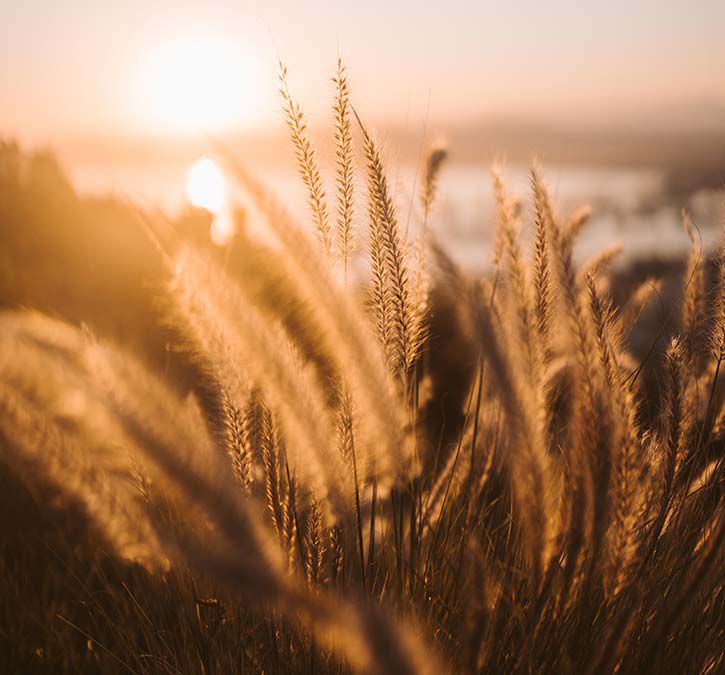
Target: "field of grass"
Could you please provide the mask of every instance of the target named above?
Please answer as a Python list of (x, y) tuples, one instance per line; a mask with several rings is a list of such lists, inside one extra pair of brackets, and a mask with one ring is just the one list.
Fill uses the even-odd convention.
[[(447, 161), (445, 148), (432, 147), (422, 167), (416, 240), (407, 242), (378, 139), (353, 108), (344, 67), (339, 66), (333, 112), (336, 174), (328, 195), (308, 128), (282, 73), (282, 99), (300, 175), (309, 193), (309, 213), (289, 214), (249, 170), (229, 157), (225, 160), (268, 232), (262, 240), (240, 230), (226, 252), (200, 241), (191, 222), (172, 222), (116, 204), (95, 205), (102, 218), (134, 227), (83, 230), (95, 243), (36, 228), (31, 239), (21, 227), (35, 212), (45, 173), (10, 152), (0, 171), (4, 193), (25, 196), (0, 208), (0, 222), (12, 223), (14, 260), (4, 258), (3, 311), (0, 315), (1, 657), (6, 672), (261, 673), (718, 673), (725, 669), (725, 504), (723, 500), (725, 424), (721, 370), (725, 352), (725, 263), (704, 260), (693, 223), (683, 216), (693, 244), (674, 298), (669, 299), (642, 355), (634, 356), (629, 337), (661, 296), (661, 281), (650, 277), (623, 293), (614, 287), (614, 247), (577, 266), (572, 251), (589, 213), (558, 214), (538, 164), (531, 169), (529, 223), (499, 172), (493, 172), (497, 211), (493, 273), (477, 278), (461, 270), (434, 229), (437, 180)], [(49, 211), (77, 224), (89, 218), (70, 188), (57, 191)], [(348, 275), (352, 251), (365, 247), (370, 276), (359, 286)], [(50, 253), (36, 260), (40, 241)]]

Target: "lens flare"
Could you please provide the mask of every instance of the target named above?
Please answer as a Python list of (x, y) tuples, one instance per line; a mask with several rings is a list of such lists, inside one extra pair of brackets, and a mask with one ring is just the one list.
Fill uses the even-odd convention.
[(225, 246), (230, 243), (236, 231), (233, 215), (229, 210), (224, 210), (215, 216), (210, 228), (210, 236), (213, 243), (218, 246)]
[(228, 183), (224, 173), (215, 161), (207, 157), (202, 157), (195, 162), (187, 172), (186, 183), (186, 194), (189, 201), (195, 207), (207, 210), (213, 214), (217, 215), (226, 209), (228, 204)]

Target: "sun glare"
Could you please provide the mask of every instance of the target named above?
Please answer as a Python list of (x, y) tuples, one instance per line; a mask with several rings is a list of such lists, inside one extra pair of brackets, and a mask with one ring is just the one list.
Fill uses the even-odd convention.
[(171, 42), (158, 47), (145, 66), (145, 100), (156, 128), (161, 131), (184, 134), (222, 132), (249, 121), (258, 111), (261, 104), (259, 98), (259, 69), (252, 54), (246, 54), (241, 46), (221, 40), (194, 40)]
[(228, 199), (228, 187), (226, 178), (222, 170), (215, 161), (206, 156), (197, 160), (188, 171), (186, 181), (186, 192), (189, 202), (196, 207), (204, 209), (214, 214), (218, 214), (226, 208)]
[(207, 210), (214, 216), (210, 229), (210, 235), (213, 242), (220, 246), (226, 245), (233, 238), (235, 231), (234, 220), (232, 214), (228, 184), (225, 174), (215, 161), (207, 157), (201, 157), (188, 170), (186, 180), (186, 195), (190, 203), (195, 207)]
[(216, 215), (210, 227), (210, 235), (212, 242), (218, 246), (226, 246), (232, 239), (236, 230), (232, 214), (229, 210), (225, 210)]

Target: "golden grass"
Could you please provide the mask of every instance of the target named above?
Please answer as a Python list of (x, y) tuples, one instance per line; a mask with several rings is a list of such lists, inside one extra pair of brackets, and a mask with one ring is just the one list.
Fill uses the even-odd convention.
[[(312, 245), (307, 234), (240, 165), (233, 168), (278, 241), (273, 245), (238, 236), (244, 263), (232, 275), (187, 241), (166, 246), (165, 317), (199, 376), (194, 395), (184, 398), (130, 355), (68, 325), (30, 313), (5, 313), (0, 341), (0, 434), (5, 460), (32, 489), (49, 481), (62, 497), (80, 504), (118, 557), (142, 563), (149, 572), (142, 584), (183, 589), (188, 576), (215, 589), (221, 601), (194, 601), (207, 612), (225, 602), (245, 617), (192, 629), (188, 613), (174, 617), (186, 639), (155, 661), (140, 646), (106, 651), (133, 672), (229, 671), (232, 653), (244, 669), (258, 671), (419, 673), (462, 672), (715, 672), (722, 668), (724, 511), (723, 492), (724, 404), (718, 384), (725, 345), (725, 265), (720, 264), (714, 292), (707, 294), (700, 251), (694, 246), (684, 282), (680, 332), (660, 359), (661, 392), (646, 391), (628, 349), (629, 334), (657, 284), (644, 284), (621, 309), (611, 300), (607, 270), (614, 253), (609, 250), (578, 269), (572, 250), (589, 212), (562, 219), (555, 213), (539, 166), (531, 171), (533, 245), (530, 254), (521, 245), (521, 210), (498, 173), (493, 174), (498, 208), (493, 278), (470, 278), (445, 251), (444, 242), (425, 234), (414, 257), (402, 235), (379, 144), (358, 117), (366, 169), (370, 276), (363, 304), (347, 273), (354, 239), (353, 143), (349, 84), (341, 62), (334, 81), (338, 257), (333, 250), (322, 179), (300, 110), (289, 94), (282, 69), (282, 95), (301, 176), (308, 190), (312, 224), (322, 247)], [(440, 306), (451, 307), (468, 393), (460, 402), (460, 422), (444, 442), (428, 437), (425, 383), (436, 375), (420, 355), (446, 346), (428, 331), (431, 275)], [(445, 151), (434, 147), (425, 163), (421, 207), (423, 229), (435, 218), (433, 205)], [(145, 650), (157, 649), (151, 621)]]

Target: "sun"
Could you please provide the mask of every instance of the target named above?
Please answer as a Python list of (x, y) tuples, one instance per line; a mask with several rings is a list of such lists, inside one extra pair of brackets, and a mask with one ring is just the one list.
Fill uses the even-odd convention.
[(160, 45), (150, 55), (144, 67), (144, 98), (151, 121), (156, 130), (168, 133), (185, 134), (211, 133), (226, 131), (245, 123), (256, 115), (261, 103), (259, 96), (259, 67), (253, 55), (245, 52), (241, 45), (220, 39), (176, 40)]

